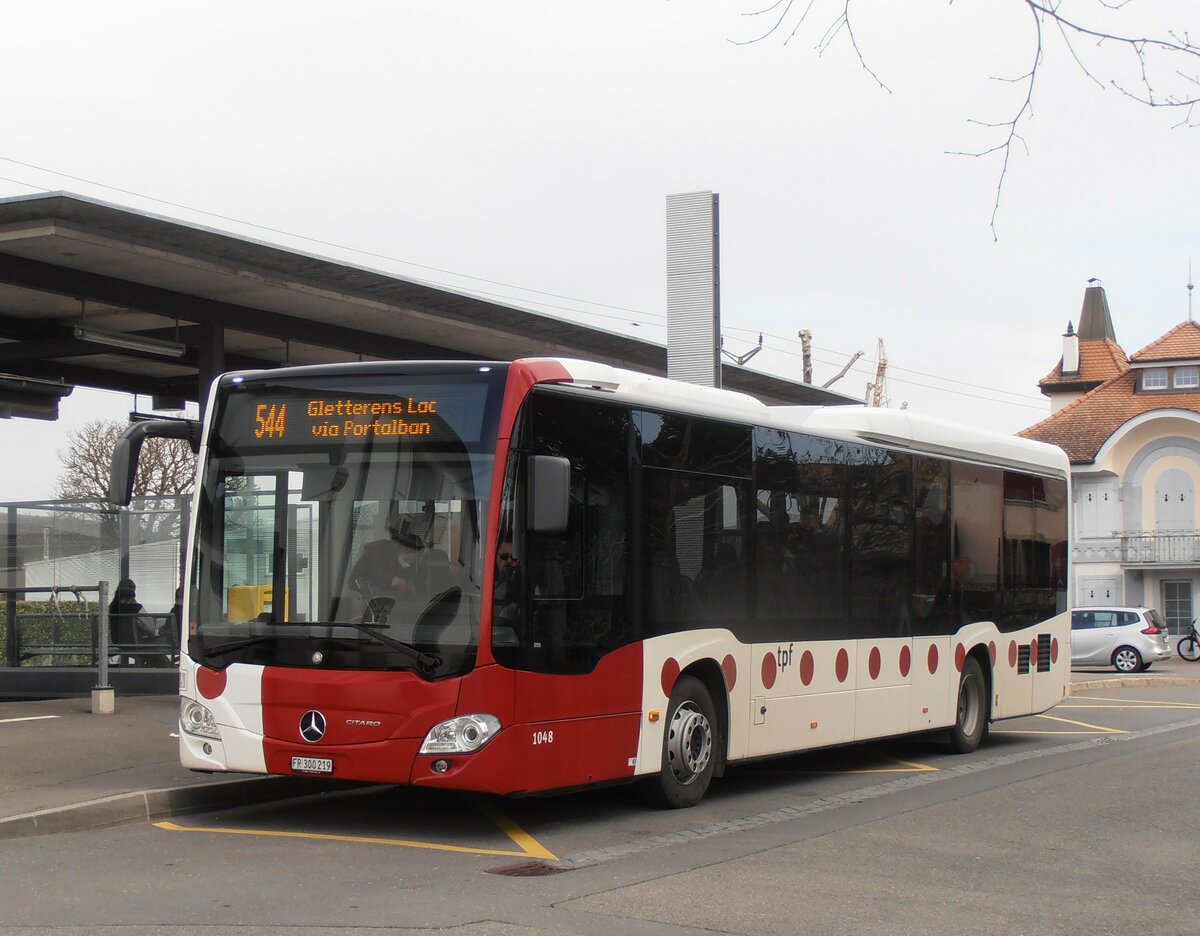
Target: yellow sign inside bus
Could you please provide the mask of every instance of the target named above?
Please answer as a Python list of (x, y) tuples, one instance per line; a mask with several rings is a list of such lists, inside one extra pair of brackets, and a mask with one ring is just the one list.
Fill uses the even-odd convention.
[[(250, 621), (256, 620), (262, 614), (272, 612), (271, 585), (239, 585), (229, 587), (228, 604), (228, 619), (233, 622)], [(285, 606), (283, 610), (282, 620), (288, 621), (287, 610), (288, 597), (285, 589)]]

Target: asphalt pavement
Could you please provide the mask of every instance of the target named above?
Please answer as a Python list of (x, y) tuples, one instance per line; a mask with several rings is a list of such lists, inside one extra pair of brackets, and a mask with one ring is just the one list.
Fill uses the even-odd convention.
[[(300, 778), (201, 774), (184, 769), (178, 761), (178, 700), (176, 696), (133, 696), (117, 698), (113, 714), (93, 714), (90, 698), (0, 702), (0, 839), (87, 829), (129, 821), (159, 819), (209, 809), (226, 808), (315, 793), (337, 787), (334, 781)], [(1120, 676), (1110, 671), (1076, 671), (1072, 677), (1073, 690), (1147, 685), (1168, 686), (1200, 686), (1200, 665), (1172, 659), (1143, 674)]]

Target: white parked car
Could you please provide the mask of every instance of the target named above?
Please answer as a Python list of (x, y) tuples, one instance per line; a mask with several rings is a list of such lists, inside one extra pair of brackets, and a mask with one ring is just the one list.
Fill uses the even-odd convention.
[(1157, 610), (1140, 607), (1090, 607), (1072, 610), (1071, 658), (1072, 666), (1113, 666), (1118, 672), (1130, 673), (1148, 670), (1153, 663), (1169, 658), (1173, 654), (1168, 641), (1169, 635), (1165, 622)]

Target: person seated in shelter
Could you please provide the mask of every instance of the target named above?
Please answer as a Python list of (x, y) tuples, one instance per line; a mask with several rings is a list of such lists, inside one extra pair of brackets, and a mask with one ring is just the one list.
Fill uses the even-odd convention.
[(174, 603), (166, 619), (164, 629), (174, 652), (178, 647), (180, 640), (187, 640), (182, 633), (183, 610), (182, 612), (183, 592), (182, 587), (177, 587), (175, 594)]
[[(119, 582), (114, 596), (109, 605), (109, 631), (112, 644), (121, 648), (123, 660), (132, 656), (131, 649), (143, 644), (154, 644), (158, 641), (159, 627), (154, 618), (145, 612), (143, 605), (137, 601), (135, 584), (131, 578), (124, 578)], [(159, 665), (165, 658), (138, 655), (133, 659), (141, 665)]]

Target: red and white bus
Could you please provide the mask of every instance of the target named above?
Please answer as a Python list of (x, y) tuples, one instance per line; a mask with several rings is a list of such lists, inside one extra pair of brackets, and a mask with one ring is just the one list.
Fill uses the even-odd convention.
[[(1059, 448), (895, 411), (860, 407), (769, 407), (750, 397), (576, 360), (531, 359), (514, 361), (363, 363), (228, 374), (215, 381), (203, 426), (184, 603), (180, 685), (182, 762), (196, 770), (307, 775), (521, 795), (636, 779), (665, 806), (691, 806), (728, 764), (790, 752), (941, 729), (960, 753), (975, 749), (991, 721), (1044, 712), (1069, 692), (1068, 462)], [(184, 433), (176, 423), (135, 425), (114, 459), (114, 500), (125, 494), (140, 437)]]

